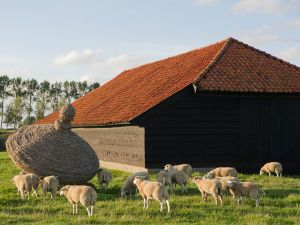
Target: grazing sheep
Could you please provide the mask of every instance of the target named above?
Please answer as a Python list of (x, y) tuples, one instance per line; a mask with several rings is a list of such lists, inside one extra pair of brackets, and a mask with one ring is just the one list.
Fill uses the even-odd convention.
[(220, 181), (222, 188), (222, 193), (230, 193), (229, 187), (228, 185), (228, 181), (238, 181), (240, 180), (236, 177), (229, 176), (225, 177), (220, 177), (210, 178), (206, 176), (202, 177), (205, 179), (218, 179)]
[(107, 190), (110, 182), (112, 178), (112, 176), (110, 172), (105, 169), (99, 169), (99, 173), (98, 171), (97, 176), (100, 192), (102, 190), (103, 186), (104, 182), (105, 184), (105, 190)]
[(213, 170), (209, 171), (205, 177), (208, 178), (220, 177), (224, 177), (228, 176), (237, 177), (237, 170), (235, 168), (231, 167), (218, 167)]
[(207, 194), (211, 195), (213, 196), (215, 200), (215, 204), (218, 205), (218, 201), (220, 201), (221, 204), (223, 204), (222, 197), (222, 187), (220, 181), (217, 179), (202, 179), (199, 177), (194, 177), (192, 180), (192, 182), (196, 184), (201, 194), (203, 200), (206, 201), (207, 199)]
[(159, 182), (153, 182), (146, 180), (141, 179), (138, 175), (134, 179), (133, 183), (138, 187), (139, 193), (142, 197), (144, 201), (144, 209), (148, 207), (148, 203), (149, 199), (154, 199), (159, 202), (160, 202), (160, 212), (162, 212), (163, 208), (163, 203), (164, 199), (166, 201), (168, 213), (170, 212), (169, 195), (166, 186)]
[(51, 193), (51, 199), (55, 199), (57, 190), (58, 190), (59, 182), (58, 178), (55, 176), (46, 176), (48, 177), (44, 177), (43, 180), (41, 180), (43, 196), (44, 198), (46, 195), (47, 191)]
[(145, 180), (149, 180), (149, 176), (148, 173), (144, 172), (137, 172), (127, 177), (123, 184), (122, 188), (121, 189), (121, 196), (124, 197), (130, 195), (135, 191), (137, 187), (136, 186), (133, 182), (133, 181), (136, 176), (140, 176), (141, 177)]
[(170, 164), (166, 164), (164, 167), (165, 170), (172, 171), (183, 171), (190, 177), (192, 174), (192, 166), (190, 164), (186, 164), (174, 165), (174, 166)]
[(37, 198), (38, 194), (38, 189), (40, 181), (40, 179), (38, 175), (32, 173), (20, 172), (19, 175), (21, 175), (28, 176), (31, 181), (31, 185), (33, 190), (32, 197), (34, 194)]
[(173, 185), (175, 186), (171, 188), (174, 190), (175, 193), (176, 189), (176, 184), (181, 185), (182, 191), (182, 192), (186, 191), (187, 193), (187, 186), (186, 186), (188, 182), (188, 177), (186, 173), (182, 171), (176, 171), (172, 173), (171, 177), (172, 187)]
[(171, 189), (172, 194), (173, 192), (173, 187), (171, 177), (172, 174), (166, 170), (162, 170), (163, 171), (159, 171), (157, 174), (156, 180), (161, 183), (167, 186)]
[(282, 164), (278, 162), (268, 162), (270, 163), (266, 163), (260, 170), (260, 175), (265, 174), (263, 173), (268, 173), (270, 177), (272, 173), (274, 173), (278, 176), (282, 177)]
[(256, 207), (260, 206), (259, 205), (260, 193), (265, 194), (265, 192), (252, 182), (244, 182), (228, 181), (228, 185), (230, 189), (231, 195), (232, 193), (233, 198), (237, 199), (237, 202), (239, 205), (241, 200), (242, 202), (242, 197), (250, 197), (256, 200)]
[(76, 214), (78, 213), (78, 209), (77, 209), (79, 201), (86, 209), (89, 217), (93, 215), (93, 209), (97, 199), (97, 194), (95, 190), (92, 187), (83, 185), (67, 185), (60, 189), (60, 196), (65, 195), (70, 203), (72, 204), (73, 208), (72, 214)]
[(30, 193), (32, 190), (32, 186), (31, 179), (30, 177), (25, 175), (26, 174), (18, 174), (12, 178), (12, 180), (16, 187), (18, 191), (18, 193), (19, 191), (23, 200), (26, 195), (29, 200)]

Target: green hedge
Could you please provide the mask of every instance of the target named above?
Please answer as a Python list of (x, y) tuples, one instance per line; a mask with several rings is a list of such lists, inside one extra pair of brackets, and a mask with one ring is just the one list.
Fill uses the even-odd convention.
[(13, 133), (13, 130), (0, 130), (0, 151), (6, 151), (6, 148), (5, 143), (7, 138), (12, 131)]

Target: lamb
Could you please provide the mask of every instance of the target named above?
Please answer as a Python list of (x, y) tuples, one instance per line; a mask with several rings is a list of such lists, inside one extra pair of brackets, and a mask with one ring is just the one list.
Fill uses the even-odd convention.
[(136, 186), (133, 182), (134, 178), (137, 176), (143, 177), (144, 180), (149, 180), (149, 176), (148, 173), (144, 172), (137, 172), (127, 177), (123, 184), (122, 188), (121, 189), (121, 196), (124, 197), (130, 195), (136, 190)]
[(218, 177), (224, 177), (228, 176), (237, 177), (237, 170), (235, 168), (231, 167), (218, 167), (213, 170), (209, 171), (205, 177), (211, 178)]
[(43, 180), (41, 180), (42, 187), (43, 197), (45, 197), (48, 190), (51, 194), (51, 199), (55, 199), (57, 190), (58, 190), (59, 182), (58, 178), (55, 176), (46, 176), (48, 177), (44, 177)]
[(70, 203), (72, 204), (73, 208), (72, 214), (76, 214), (78, 213), (78, 209), (77, 209), (79, 201), (86, 209), (89, 217), (93, 216), (93, 209), (97, 199), (97, 194), (95, 190), (92, 187), (83, 185), (67, 185), (60, 189), (60, 196), (65, 195)]
[(183, 171), (189, 176), (187, 177), (191, 177), (192, 173), (192, 166), (190, 164), (186, 164), (174, 165), (174, 166), (170, 164), (166, 164), (164, 167), (165, 170), (172, 171)]
[(232, 181), (228, 181), (228, 185), (230, 189), (231, 195), (232, 193), (233, 198), (237, 199), (237, 204), (240, 204), (241, 200), (242, 202), (242, 197), (250, 197), (256, 200), (256, 207), (260, 206), (259, 205), (260, 195), (263, 194), (265, 195), (265, 192), (252, 182), (242, 182)]
[(105, 190), (107, 190), (110, 182), (112, 178), (112, 176), (110, 172), (105, 169), (101, 169), (100, 167), (98, 174), (97, 172), (97, 177), (100, 191), (102, 190), (103, 186), (104, 183), (105, 185)]
[(169, 214), (170, 210), (169, 195), (166, 186), (159, 182), (153, 182), (146, 180), (141, 179), (139, 176), (135, 176), (133, 183), (138, 187), (139, 193), (142, 197), (144, 201), (144, 209), (149, 207), (148, 203), (149, 199), (154, 199), (159, 202), (160, 202), (160, 212), (162, 212), (163, 208), (163, 201), (165, 201), (167, 205), (167, 211)]
[(278, 176), (282, 177), (282, 164), (278, 162), (268, 162), (270, 163), (266, 163), (260, 170), (260, 175), (265, 174), (263, 173), (268, 173), (270, 177), (272, 173), (274, 173)]
[(161, 183), (167, 186), (169, 186), (169, 189), (170, 187), (172, 194), (173, 192), (173, 187), (171, 177), (172, 174), (166, 170), (161, 170), (163, 171), (159, 171), (157, 174), (156, 180)]
[(22, 200), (23, 199), (27, 196), (29, 200), (30, 191), (31, 193), (32, 189), (32, 185), (30, 176), (26, 176), (25, 174), (19, 174), (15, 176), (12, 179), (13, 182), (17, 188), (18, 192), (20, 192)]
[(187, 174), (183, 171), (176, 171), (172, 173), (171, 178), (172, 186), (174, 185), (174, 187), (172, 187), (172, 191), (173, 189), (175, 192), (176, 188), (176, 184), (181, 185), (182, 189), (182, 192), (186, 191), (187, 193), (187, 186), (186, 186), (188, 182), (188, 178)]
[(217, 179), (202, 179), (199, 177), (194, 177), (192, 180), (192, 182), (196, 184), (201, 194), (203, 200), (206, 201), (207, 199), (207, 194), (211, 195), (213, 196), (215, 200), (215, 204), (218, 205), (218, 201), (220, 201), (221, 204), (223, 204), (222, 197), (222, 187), (220, 181)]

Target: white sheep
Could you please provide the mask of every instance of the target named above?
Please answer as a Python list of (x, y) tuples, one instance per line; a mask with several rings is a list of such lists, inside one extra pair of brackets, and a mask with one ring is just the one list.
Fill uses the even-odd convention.
[(187, 192), (188, 175), (183, 171), (176, 171), (172, 173), (171, 177), (172, 187), (173, 185), (172, 190), (176, 191), (176, 184), (180, 185), (181, 187), (182, 192)]
[(148, 203), (149, 199), (153, 199), (159, 202), (160, 204), (160, 212), (162, 212), (163, 208), (163, 201), (165, 201), (167, 205), (167, 211), (169, 214), (170, 210), (169, 195), (166, 186), (159, 182), (153, 182), (146, 180), (141, 179), (139, 176), (135, 176), (133, 183), (138, 187), (139, 193), (142, 197), (144, 201), (144, 209), (149, 207)]
[(60, 196), (65, 195), (70, 203), (72, 204), (73, 208), (72, 214), (76, 214), (78, 213), (78, 209), (77, 209), (79, 201), (86, 209), (89, 217), (93, 215), (93, 209), (97, 199), (97, 194), (95, 190), (92, 187), (83, 185), (67, 185), (60, 189)]
[(156, 178), (157, 181), (160, 182), (165, 185), (169, 187), (170, 188), (172, 193), (173, 193), (173, 187), (171, 178), (172, 174), (166, 170), (162, 170), (158, 172)]
[(110, 172), (105, 169), (99, 169), (99, 173), (98, 171), (97, 176), (100, 192), (102, 190), (103, 186), (104, 183), (105, 185), (105, 190), (107, 190), (110, 182), (112, 178), (112, 176)]
[(231, 167), (218, 167), (214, 169), (210, 171), (209, 171), (205, 177), (209, 178), (220, 177), (224, 177), (228, 176), (237, 177), (237, 170), (235, 168)]
[(260, 175), (265, 174), (263, 173), (268, 173), (269, 175), (270, 177), (272, 173), (274, 173), (278, 176), (282, 177), (282, 173), (283, 167), (282, 169), (282, 164), (278, 162), (268, 162), (270, 163), (266, 163), (260, 170)]
[(19, 192), (20, 192), (22, 200), (23, 199), (27, 196), (29, 200), (29, 197), (32, 190), (32, 185), (31, 178), (28, 176), (23, 175), (25, 174), (18, 174), (12, 178), (12, 180), (16, 187), (18, 191)]
[(172, 171), (176, 170), (177, 171), (183, 171), (190, 177), (192, 174), (192, 166), (189, 164), (184, 164), (176, 165), (166, 164), (164, 167), (165, 170)]
[(133, 182), (134, 178), (137, 176), (143, 177), (144, 180), (149, 180), (149, 176), (148, 173), (144, 172), (137, 172), (127, 177), (123, 184), (122, 188), (121, 189), (121, 196), (124, 197), (130, 195), (134, 192), (135, 192), (137, 187), (136, 186)]
[(47, 191), (51, 193), (51, 199), (55, 199), (57, 190), (58, 190), (59, 185), (59, 181), (57, 177), (55, 176), (46, 176), (41, 181), (43, 196), (44, 198), (46, 195)]
[(38, 175), (32, 173), (20, 172), (19, 175), (23, 175), (29, 177), (30, 181), (31, 179), (31, 185), (33, 190), (32, 197), (34, 194), (37, 198), (38, 194), (38, 189), (40, 181), (40, 179)]
[(202, 177), (205, 179), (218, 179), (220, 181), (222, 188), (222, 193), (227, 193), (231, 192), (229, 190), (228, 181), (238, 181), (240, 180), (236, 177), (229, 176), (225, 177), (217, 177), (213, 178), (206, 176)]
[(203, 200), (205, 201), (207, 200), (207, 196), (208, 194), (213, 196), (215, 200), (215, 204), (218, 205), (218, 201), (220, 201), (221, 204), (223, 204), (222, 197), (222, 187), (220, 181), (217, 179), (202, 179), (199, 177), (194, 177), (192, 180), (192, 182), (196, 184), (201, 194)]
[(243, 197), (250, 197), (256, 200), (256, 207), (258, 207), (259, 206), (260, 194), (264, 194), (265, 196), (265, 192), (252, 182), (244, 182), (228, 181), (228, 185), (230, 189), (230, 193), (232, 194), (233, 198), (237, 199), (237, 203), (240, 204), (240, 201), (241, 203)]

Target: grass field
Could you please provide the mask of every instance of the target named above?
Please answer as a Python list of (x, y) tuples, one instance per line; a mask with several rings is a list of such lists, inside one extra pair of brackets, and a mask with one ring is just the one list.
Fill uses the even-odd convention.
[[(56, 200), (52, 200), (48, 197), (44, 203), (41, 197), (35, 198), (28, 200), (21, 200), (13, 184), (10, 179), (20, 171), (10, 162), (5, 151), (0, 154), (0, 224), (98, 224), (112, 224), (116, 225), (121, 224), (206, 224), (208, 225), (219, 224), (300, 224), (300, 176), (287, 176), (283, 178), (253, 175), (240, 175), (240, 179), (254, 181), (262, 187), (266, 194), (261, 201), (261, 206), (256, 208), (253, 200), (247, 199), (242, 206), (237, 206), (235, 201), (229, 196), (224, 197), (224, 206), (215, 206), (212, 198), (209, 198), (208, 202), (202, 202), (196, 186), (191, 183), (189, 185), (189, 195), (182, 195), (179, 190), (177, 196), (171, 196), (171, 212), (168, 216), (164, 210), (163, 214), (159, 212), (159, 203), (150, 201), (148, 210), (143, 210), (143, 201), (138, 195), (134, 196), (130, 199), (126, 200), (120, 198), (120, 188), (125, 178), (128, 174), (120, 171), (112, 171), (113, 175), (113, 179), (110, 188), (107, 192), (98, 192), (98, 201), (95, 208), (95, 215), (88, 219), (86, 210), (81, 206), (79, 206), (78, 215), (71, 215), (72, 206), (68, 203), (66, 198), (58, 196)], [(96, 184), (95, 177), (92, 182)], [(154, 174), (150, 176), (154, 180)]]

